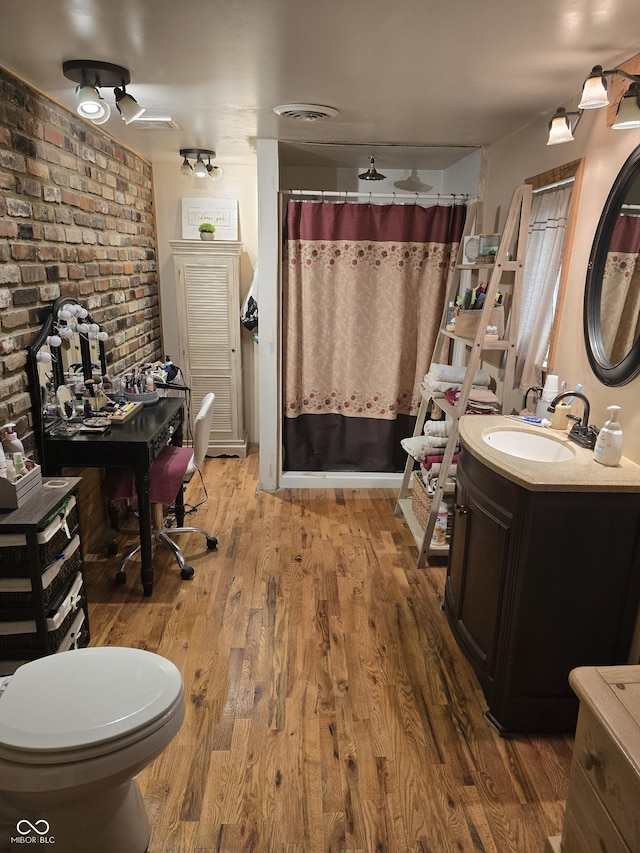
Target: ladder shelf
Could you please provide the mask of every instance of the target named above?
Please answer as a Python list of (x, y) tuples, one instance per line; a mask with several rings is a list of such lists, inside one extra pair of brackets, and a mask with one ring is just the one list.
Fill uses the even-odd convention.
[[(415, 460), (408, 454), (395, 512), (404, 517), (418, 548), (418, 569), (425, 565), (429, 556), (446, 556), (449, 545), (436, 546), (431, 540), (439, 507), (443, 498), (451, 464), (458, 443), (460, 418), (465, 414), (474, 377), (485, 352), (502, 352), (502, 370), (503, 374), (501, 406), (504, 407), (505, 395), (512, 390), (515, 367), (515, 352), (519, 311), (531, 202), (531, 185), (523, 184), (514, 191), (494, 264), (464, 264), (460, 262), (464, 237), (469, 236), (477, 222), (478, 208), (475, 204), (470, 211), (458, 252), (458, 262), (448, 290), (431, 363), (440, 364), (450, 340), (460, 342), (467, 351), (464, 379), (456, 403), (451, 405), (444, 397), (432, 401), (451, 419), (451, 427), (431, 502), (426, 528), (422, 528), (412, 509), (411, 486)], [(461, 272), (466, 270), (491, 271), (483, 305), (478, 311), (480, 318), (474, 339), (464, 338), (445, 328), (448, 304), (454, 301), (458, 293)], [(505, 334), (501, 340), (485, 340), (486, 330), (500, 285), (509, 286), (511, 294), (509, 317), (505, 319)], [(423, 390), (413, 436), (421, 436), (432, 397)], [(513, 275), (513, 281), (503, 281), (505, 272)], [(513, 257), (508, 256), (513, 246)]]

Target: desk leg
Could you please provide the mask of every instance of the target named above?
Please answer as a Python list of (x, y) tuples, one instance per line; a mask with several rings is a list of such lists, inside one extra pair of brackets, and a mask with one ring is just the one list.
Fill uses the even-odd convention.
[(154, 577), (152, 551), (152, 530), (150, 496), (150, 483), (149, 470), (147, 469), (144, 473), (136, 473), (135, 479), (138, 502), (139, 528), (139, 533), (141, 549), (141, 581), (145, 597), (152, 595)]

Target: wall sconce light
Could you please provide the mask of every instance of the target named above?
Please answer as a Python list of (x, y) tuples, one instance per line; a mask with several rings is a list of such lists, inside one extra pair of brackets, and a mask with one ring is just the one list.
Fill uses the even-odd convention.
[[(602, 66), (596, 64), (585, 81), (577, 111), (568, 112), (562, 108), (558, 108), (549, 126), (548, 145), (572, 141), (573, 133), (585, 109), (596, 109), (609, 106), (607, 77), (617, 75), (627, 80), (631, 81), (631, 85), (620, 101), (616, 118), (612, 126), (615, 129), (640, 128), (640, 75), (633, 75), (621, 69), (603, 70)], [(568, 116), (577, 116), (572, 128)]]
[[(214, 181), (218, 181), (224, 175), (221, 166), (211, 164), (211, 158), (215, 158), (216, 152), (210, 149), (194, 148), (185, 148), (179, 150), (180, 156), (184, 158), (180, 168), (180, 173), (181, 177), (186, 177), (209, 178)], [(190, 159), (195, 161), (192, 166)], [(208, 159), (206, 164), (203, 158)]]
[(78, 114), (98, 125), (104, 124), (110, 116), (111, 112), (109, 105), (104, 101), (99, 91), (103, 87), (113, 88), (116, 107), (127, 125), (144, 114), (144, 110), (131, 95), (126, 92), (126, 87), (130, 82), (130, 72), (125, 68), (111, 63), (91, 60), (71, 60), (63, 62), (63, 75), (76, 83), (77, 107)]
[(387, 177), (378, 172), (375, 167), (375, 158), (372, 156), (370, 159), (370, 166), (366, 172), (362, 173), (358, 176), (360, 180), (373, 181), (378, 181), (383, 180)]
[[(560, 144), (574, 140), (573, 134), (579, 122), (582, 115), (582, 110), (578, 111), (567, 112), (563, 107), (558, 108), (549, 125), (549, 135), (547, 145)], [(572, 126), (570, 121), (570, 117), (577, 117)]]
[(640, 84), (636, 82), (631, 84), (621, 100), (618, 107), (616, 118), (612, 126), (613, 129), (621, 129), (636, 128), (640, 127)]

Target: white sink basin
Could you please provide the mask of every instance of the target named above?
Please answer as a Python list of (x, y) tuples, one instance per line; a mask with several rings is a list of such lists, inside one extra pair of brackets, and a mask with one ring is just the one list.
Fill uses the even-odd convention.
[(483, 440), (491, 447), (506, 454), (526, 460), (542, 462), (557, 462), (568, 461), (574, 458), (574, 453), (572, 449), (556, 440), (545, 435), (529, 432), (522, 432), (515, 430), (495, 430), (483, 436)]

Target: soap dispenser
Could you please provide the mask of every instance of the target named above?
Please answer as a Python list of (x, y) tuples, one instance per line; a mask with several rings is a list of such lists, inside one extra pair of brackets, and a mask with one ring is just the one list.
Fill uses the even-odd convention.
[(621, 408), (620, 406), (613, 405), (606, 408), (609, 413), (609, 418), (605, 423), (598, 435), (594, 449), (594, 454), (596, 461), (603, 465), (612, 466), (616, 466), (620, 461), (622, 454), (622, 449), (623, 433), (620, 424), (617, 419)]
[(2, 443), (5, 453), (11, 455), (14, 453), (19, 452), (24, 454), (24, 447), (22, 442), (18, 437), (15, 431), (16, 423), (7, 423), (1, 427), (3, 435), (2, 436)]

